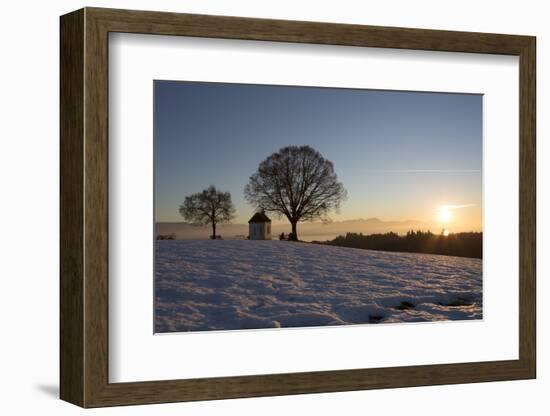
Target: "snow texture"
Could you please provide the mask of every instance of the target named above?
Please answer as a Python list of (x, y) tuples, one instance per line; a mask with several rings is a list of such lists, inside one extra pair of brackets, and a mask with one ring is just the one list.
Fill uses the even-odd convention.
[(482, 319), (482, 260), (436, 255), (374, 251), (285, 241), (213, 240), (156, 241), (155, 318), (155, 332), (174, 332), (292, 327)]

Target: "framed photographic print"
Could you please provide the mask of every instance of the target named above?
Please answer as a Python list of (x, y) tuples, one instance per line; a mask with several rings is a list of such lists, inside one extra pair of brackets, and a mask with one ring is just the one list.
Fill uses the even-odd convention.
[(92, 407), (523, 379), (536, 377), (535, 290), (535, 37), (90, 8), (61, 16), (61, 398), (83, 407)]

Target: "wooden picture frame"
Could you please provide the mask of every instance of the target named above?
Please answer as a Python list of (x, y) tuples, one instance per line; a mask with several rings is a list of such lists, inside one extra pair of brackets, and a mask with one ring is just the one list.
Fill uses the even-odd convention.
[[(61, 138), (60, 355), (60, 395), (62, 399), (83, 407), (93, 407), (327, 392), (525, 379), (536, 378), (535, 255), (536, 250), (535, 107), (535, 64), (536, 42), (534, 37), (524, 36), (305, 22), (93, 8), (86, 8), (62, 16), (60, 21), (61, 39), (60, 63), (61, 67)], [(519, 360), (514, 360), (281, 374), (123, 383), (109, 383), (108, 370), (108, 35), (115, 32), (338, 45), (509, 55), (518, 56), (520, 69), (519, 113), (520, 127), (519, 236)]]

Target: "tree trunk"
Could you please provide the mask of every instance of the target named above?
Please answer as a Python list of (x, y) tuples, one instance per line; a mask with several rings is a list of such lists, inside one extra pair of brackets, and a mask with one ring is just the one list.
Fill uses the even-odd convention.
[(212, 222), (213, 234), (212, 239), (216, 239), (216, 223), (214, 222)]
[(295, 221), (291, 221), (292, 231), (292, 238), (290, 238), (294, 241), (298, 241), (297, 230), (297, 222)]

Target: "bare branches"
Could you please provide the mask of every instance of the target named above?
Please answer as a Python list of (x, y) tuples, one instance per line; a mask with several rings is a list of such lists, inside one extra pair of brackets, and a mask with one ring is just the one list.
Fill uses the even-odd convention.
[(188, 221), (195, 224), (212, 224), (214, 239), (215, 235), (216, 224), (230, 222), (235, 216), (235, 209), (231, 200), (231, 196), (229, 192), (221, 192), (216, 190), (215, 186), (211, 185), (206, 189), (201, 192), (185, 197), (184, 201), (179, 208), (179, 213)]
[(273, 154), (259, 164), (258, 171), (251, 176), (245, 188), (245, 197), (250, 203), (258, 208), (286, 217), (292, 225), (294, 235), (296, 235), (296, 223), (300, 221), (306, 221), (318, 218), (326, 220), (330, 211), (338, 209), (341, 203), (346, 197), (346, 192), (343, 185), (339, 182), (332, 163), (324, 158), (319, 152), (308, 146), (288, 146)]

